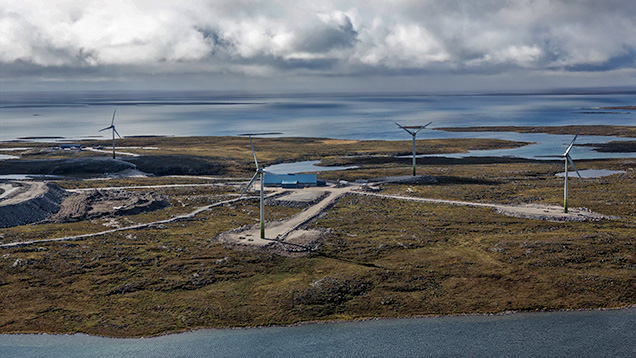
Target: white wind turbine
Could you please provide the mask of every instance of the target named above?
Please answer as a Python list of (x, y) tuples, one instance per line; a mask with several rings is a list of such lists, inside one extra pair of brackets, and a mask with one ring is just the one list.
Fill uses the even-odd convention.
[(116, 110), (115, 108), (112, 119), (111, 124), (110, 126), (99, 130), (100, 132), (105, 130), (112, 129), (112, 156), (114, 160), (115, 158), (115, 134), (121, 138), (122, 138), (115, 128), (114, 120), (115, 118)]
[(413, 160), (412, 169), (412, 175), (415, 176), (416, 174), (416, 155), (415, 142), (417, 133), (431, 124), (433, 122), (430, 122), (427, 124), (423, 126), (403, 126), (396, 122), (394, 123), (399, 127), (403, 129), (407, 132), (412, 135), (412, 155), (413, 157), (412, 162)]
[(576, 134), (570, 143), (564, 154), (556, 156), (543, 156), (541, 157), (563, 158), (565, 163), (564, 184), (564, 213), (568, 213), (568, 171), (569, 167), (568, 162), (572, 166), (582, 183), (583, 181), (581, 176), (570, 156), (569, 153), (573, 146), (575, 141), (577, 138), (582, 128), (581, 127)]
[(268, 133), (250, 133), (238, 134), (244, 136), (248, 136), (250, 141), (251, 148), (253, 155), (256, 167), (256, 171), (254, 175), (248, 184), (242, 192), (239, 198), (243, 196), (257, 178), (260, 177), (260, 238), (264, 239), (265, 237), (264, 205), (264, 178), (265, 174), (268, 174), (277, 176), (277, 175), (267, 171), (260, 167), (257, 160), (252, 140), (252, 136), (257, 135), (266, 135), (283, 134), (270, 132)]

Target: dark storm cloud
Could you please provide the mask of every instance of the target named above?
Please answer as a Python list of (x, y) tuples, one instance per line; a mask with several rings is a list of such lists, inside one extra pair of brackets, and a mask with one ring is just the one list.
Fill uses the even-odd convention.
[(323, 26), (319, 28), (309, 30), (303, 37), (298, 40), (297, 48), (302, 51), (313, 53), (325, 53), (338, 48), (350, 48), (354, 46), (357, 41), (357, 32), (353, 27), (353, 25), (348, 17), (345, 17), (342, 24), (337, 27), (331, 26)]

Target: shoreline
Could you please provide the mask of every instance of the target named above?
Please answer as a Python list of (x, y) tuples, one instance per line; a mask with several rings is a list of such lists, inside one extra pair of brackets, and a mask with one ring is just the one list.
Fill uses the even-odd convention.
[(616, 311), (636, 309), (636, 304), (632, 304), (627, 306), (617, 307), (581, 308), (561, 309), (552, 309), (516, 310), (486, 313), (468, 313), (446, 314), (417, 315), (409, 316), (386, 316), (346, 319), (312, 320), (295, 323), (285, 324), (277, 324), (254, 326), (231, 326), (209, 327), (199, 327), (190, 329), (169, 331), (153, 335), (127, 336), (113, 336), (92, 334), (83, 332), (63, 333), (58, 333), (49, 331), (41, 332), (0, 333), (1, 336), (22, 335), (28, 335), (37, 336), (41, 335), (62, 336), (71, 336), (80, 334), (99, 338), (125, 340), (140, 339), (149, 339), (174, 335), (184, 334), (207, 330), (229, 331), (236, 330), (248, 330), (272, 328), (288, 328), (312, 325), (317, 325), (349, 323), (390, 320), (402, 320), (444, 318), (461, 317), (483, 317), (508, 316), (522, 314), (559, 313), (572, 312), (593, 312)]

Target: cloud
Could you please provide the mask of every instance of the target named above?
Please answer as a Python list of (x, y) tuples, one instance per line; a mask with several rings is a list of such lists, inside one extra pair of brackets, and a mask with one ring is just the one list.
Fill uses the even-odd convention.
[(636, 6), (632, 0), (587, 1), (547, 0), (508, 1), (502, 0), (462, 1), (458, 0), (328, 1), (184, 0), (180, 1), (124, 0), (97, 1), (85, 0), (45, 1), (0, 2), (0, 61), (3, 77), (20, 76), (30, 72), (66, 74), (74, 68), (80, 73), (95, 72), (103, 76), (112, 73), (174, 73), (185, 72), (250, 74), (263, 77), (302, 74), (355, 76), (359, 74), (408, 74), (414, 71), (459, 73), (502, 72), (512, 69), (574, 71), (588, 70), (607, 71), (634, 67), (633, 55), (636, 51)]

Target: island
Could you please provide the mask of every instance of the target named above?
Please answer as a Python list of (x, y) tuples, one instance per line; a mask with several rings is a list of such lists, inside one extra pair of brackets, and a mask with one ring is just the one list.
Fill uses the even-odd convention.
[[(324, 186), (287, 188), (265, 187), (265, 232), (301, 217), (286, 233), (260, 241), (245, 234), (259, 223), (259, 187), (240, 195), (255, 172), (253, 153), (246, 137), (143, 137), (117, 139), (117, 158), (110, 158), (110, 141), (89, 140), (63, 149), (57, 142), (0, 143), (1, 148), (21, 147), (4, 152), (21, 158), (2, 161), (1, 175), (45, 175), (44, 179), (27, 181), (8, 178), (0, 180), (0, 214), (3, 206), (25, 209), (10, 222), (5, 218), (0, 233), (0, 333), (81, 333), (117, 337), (150, 336), (210, 327), (243, 327), (297, 324), (303, 322), (434, 315), (485, 314), (521, 311), (620, 308), (636, 304), (635, 250), (636, 224), (636, 159), (578, 160), (577, 169), (612, 169), (618, 174), (570, 183), (570, 213), (562, 216), (563, 179), (554, 175), (563, 169), (563, 161), (542, 161), (518, 158), (447, 158), (442, 155), (478, 149), (519, 147), (528, 143), (486, 139), (417, 140), (418, 153), (440, 155), (417, 159), (418, 176), (411, 176), (410, 141), (366, 141), (319, 138), (253, 138), (260, 166), (314, 160), (333, 169), (343, 165), (356, 167), (317, 173)], [(635, 127), (604, 126), (599, 132), (634, 137)], [(522, 130), (572, 132), (572, 127)]]

